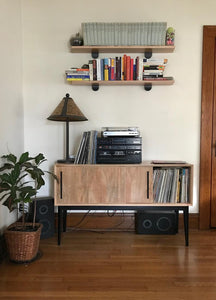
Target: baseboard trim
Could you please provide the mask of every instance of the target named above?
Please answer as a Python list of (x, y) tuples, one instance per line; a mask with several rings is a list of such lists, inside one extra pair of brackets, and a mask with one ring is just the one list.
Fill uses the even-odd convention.
[[(74, 228), (82, 230), (96, 230), (119, 231), (135, 231), (135, 224), (134, 220), (135, 218), (134, 213), (109, 213), (111, 214), (94, 212), (90, 213), (83, 213), (69, 212), (67, 215), (67, 228)], [(199, 214), (191, 213), (189, 216), (189, 229), (198, 229), (199, 219)], [(180, 230), (184, 228), (183, 214), (179, 213), (179, 228)], [(57, 213), (56, 215), (56, 223), (57, 221)]]

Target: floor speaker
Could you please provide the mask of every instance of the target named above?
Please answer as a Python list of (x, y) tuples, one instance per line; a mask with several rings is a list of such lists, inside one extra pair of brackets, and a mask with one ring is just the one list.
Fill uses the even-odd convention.
[(135, 225), (136, 233), (141, 234), (156, 234), (160, 235), (165, 234), (176, 234), (178, 230), (177, 219), (177, 213), (174, 211), (144, 211), (140, 212), (135, 213)]
[(33, 219), (34, 201), (36, 201), (36, 222), (41, 223), (43, 226), (41, 234), (41, 239), (49, 238), (53, 236), (55, 232), (54, 217), (54, 199), (50, 197), (40, 197), (42, 198), (37, 198), (31, 203), (29, 211), (29, 220), (31, 223)]

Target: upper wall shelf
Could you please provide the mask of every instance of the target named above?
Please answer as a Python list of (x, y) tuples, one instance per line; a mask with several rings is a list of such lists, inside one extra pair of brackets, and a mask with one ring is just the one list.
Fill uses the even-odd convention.
[(120, 53), (124, 52), (133, 53), (170, 53), (174, 51), (175, 47), (176, 46), (99, 46), (95, 45), (97, 46), (71, 46), (71, 51), (75, 53)]

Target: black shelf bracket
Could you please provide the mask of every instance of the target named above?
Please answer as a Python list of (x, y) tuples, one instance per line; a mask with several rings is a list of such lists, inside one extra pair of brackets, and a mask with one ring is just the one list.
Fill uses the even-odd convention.
[(146, 58), (148, 59), (152, 57), (152, 50), (151, 49), (149, 50), (144, 52), (145, 59)]
[(92, 90), (94, 91), (98, 91), (99, 89), (99, 83), (93, 83), (92, 86)]
[(96, 59), (96, 57), (97, 59), (99, 55), (99, 51), (96, 49), (92, 49), (91, 54), (92, 58)]
[(146, 83), (145, 85), (144, 83), (144, 88), (146, 91), (150, 91), (152, 88), (152, 83)]

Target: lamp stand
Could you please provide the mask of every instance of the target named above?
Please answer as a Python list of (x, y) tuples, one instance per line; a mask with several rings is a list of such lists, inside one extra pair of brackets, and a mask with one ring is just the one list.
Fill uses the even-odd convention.
[(74, 158), (70, 158), (69, 155), (69, 121), (66, 121), (66, 159), (61, 160), (57, 160), (58, 163), (63, 163), (70, 164), (74, 163)]

